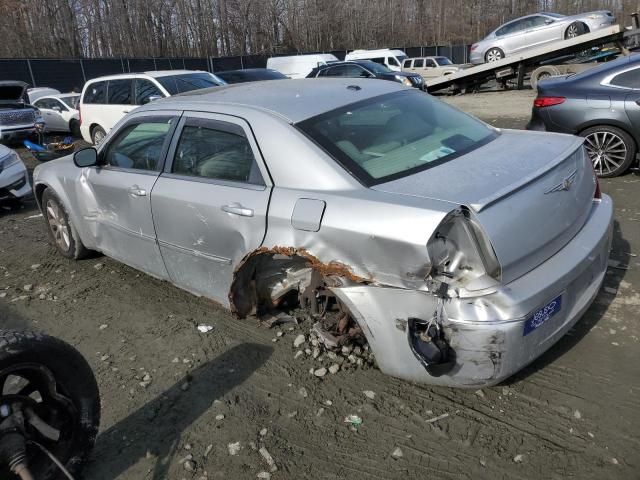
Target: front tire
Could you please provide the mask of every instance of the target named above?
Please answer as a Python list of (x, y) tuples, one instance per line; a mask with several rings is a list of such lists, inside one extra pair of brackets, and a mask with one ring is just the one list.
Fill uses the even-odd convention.
[(488, 63), (495, 62), (501, 60), (505, 58), (505, 54), (504, 53), (500, 48), (494, 47), (490, 49), (485, 53), (485, 62)]
[(47, 188), (44, 192), (42, 198), (42, 206), (43, 216), (46, 222), (50, 239), (60, 254), (67, 258), (77, 260), (86, 257), (89, 252), (82, 243), (75, 228), (70, 220), (67, 212), (62, 203), (51, 189)]
[[(70, 473), (75, 476), (79, 475), (88, 458), (97, 436), (100, 418), (100, 398), (97, 384), (91, 368), (80, 353), (63, 341), (40, 333), (26, 332), (21, 333), (0, 330), (0, 404), (11, 404), (17, 418), (20, 413), (32, 411), (47, 425), (60, 433), (56, 440), (45, 436), (44, 430), (26, 427), (17, 431), (26, 441), (26, 463), (34, 479), (51, 480), (64, 478), (58, 469), (36, 444), (46, 445), (47, 450), (54, 454)], [(7, 465), (0, 465), (0, 478), (14, 478), (7, 470)]]
[(626, 172), (636, 158), (637, 148), (635, 141), (628, 133), (616, 127), (608, 126), (593, 126), (579, 133), (585, 139), (585, 146), (588, 154), (592, 162), (596, 173), (598, 177), (607, 178), (618, 176)]

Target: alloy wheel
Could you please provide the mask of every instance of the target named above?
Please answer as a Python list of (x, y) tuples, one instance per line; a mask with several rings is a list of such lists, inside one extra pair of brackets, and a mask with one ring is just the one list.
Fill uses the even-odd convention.
[(106, 135), (99, 129), (97, 129), (94, 134), (93, 141), (94, 139), (94, 143), (96, 146), (98, 145), (102, 142)]
[(68, 223), (60, 207), (56, 202), (49, 200), (46, 205), (47, 219), (57, 245), (65, 252), (69, 250), (70, 244), (70, 231)]
[(566, 35), (567, 38), (574, 38), (578, 36), (579, 36), (579, 28), (577, 24), (572, 24), (568, 27)]
[(487, 61), (489, 62), (493, 62), (501, 60), (503, 57), (501, 52), (497, 49), (493, 49), (489, 50), (486, 56)]
[(620, 167), (625, 161), (627, 154), (627, 147), (621, 137), (611, 132), (603, 131), (605, 132), (594, 132), (585, 137), (585, 145), (589, 156), (593, 164), (595, 170), (599, 175), (610, 174)]

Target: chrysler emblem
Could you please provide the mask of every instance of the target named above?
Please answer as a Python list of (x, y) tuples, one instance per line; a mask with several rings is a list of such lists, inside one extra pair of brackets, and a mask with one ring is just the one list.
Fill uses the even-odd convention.
[(577, 170), (574, 170), (570, 175), (563, 179), (563, 181), (544, 192), (546, 194), (562, 191), (568, 191), (571, 187), (575, 181), (575, 178), (577, 174)]

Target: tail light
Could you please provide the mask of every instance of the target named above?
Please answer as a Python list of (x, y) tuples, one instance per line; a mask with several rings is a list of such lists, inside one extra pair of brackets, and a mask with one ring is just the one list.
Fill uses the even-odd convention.
[(470, 51), (472, 51), (476, 50), (478, 46), (477, 44), (473, 44), (470, 48)]
[[(602, 196), (598, 178), (596, 175), (595, 177), (596, 187), (594, 193), (594, 199), (597, 200), (601, 200), (602, 198)], [(594, 170), (594, 175), (595, 175), (595, 171)]]
[(534, 108), (542, 108), (561, 104), (565, 102), (566, 98), (564, 97), (538, 96), (534, 101)]

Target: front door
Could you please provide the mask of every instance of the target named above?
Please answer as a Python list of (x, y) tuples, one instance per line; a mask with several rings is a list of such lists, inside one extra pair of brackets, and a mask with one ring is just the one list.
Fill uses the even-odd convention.
[(165, 113), (149, 112), (130, 118), (101, 148), (99, 154), (101, 166), (91, 168), (87, 175), (87, 186), (92, 192), (95, 205), (88, 207), (88, 220), (95, 222), (95, 240), (97, 248), (104, 253), (125, 263), (159, 278), (168, 278), (157, 242), (151, 211), (151, 192), (163, 166), (163, 161), (179, 116)]
[(248, 124), (239, 118), (216, 114), (185, 112), (169, 151), (168, 161), (152, 192), (151, 199), (154, 220), (161, 252), (170, 277), (173, 283), (196, 294), (212, 298), (226, 306), (234, 268), (243, 257), (260, 246), (266, 231), (266, 219), (271, 187), (271, 182)]

